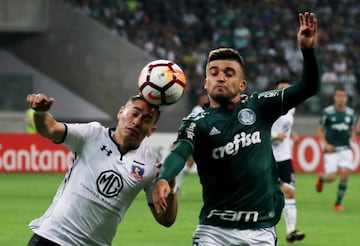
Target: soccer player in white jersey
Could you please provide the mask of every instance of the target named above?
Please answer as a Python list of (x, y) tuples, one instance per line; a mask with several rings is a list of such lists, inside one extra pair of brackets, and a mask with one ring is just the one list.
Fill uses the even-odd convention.
[(157, 213), (154, 208), (151, 195), (155, 179), (157, 175), (159, 162), (158, 155), (152, 152), (149, 147), (142, 144), (143, 139), (150, 136), (156, 129), (156, 123), (160, 116), (159, 107), (149, 104), (140, 96), (131, 97), (124, 106), (120, 108), (117, 115), (118, 123), (116, 128), (107, 128), (96, 122), (78, 124), (60, 123), (48, 111), (54, 102), (54, 98), (49, 98), (44, 94), (32, 94), (27, 97), (28, 105), (35, 110), (34, 121), (38, 133), (56, 143), (64, 143), (74, 154), (73, 162), (55, 196), (51, 205), (41, 217), (32, 221), (29, 226), (34, 233), (27, 246), (78, 245), (110, 245), (115, 235), (118, 224), (122, 221), (125, 213), (132, 202), (141, 190), (145, 191), (148, 204), (153, 215), (158, 222), (167, 227), (171, 226), (175, 221), (177, 210), (177, 197), (172, 191), (168, 197), (168, 206), (164, 213)]
[[(284, 194), (285, 204), (283, 212), (287, 235), (286, 240), (291, 243), (295, 241), (304, 239), (305, 235), (303, 232), (296, 230), (297, 215), (297, 211), (295, 199), (295, 175), (292, 160), (292, 145), (298, 141), (298, 135), (292, 130), (294, 121), (295, 108), (291, 108), (288, 112), (277, 119), (272, 126), (271, 130), (272, 146), (274, 156), (278, 166), (279, 178), (281, 189)], [(283, 79), (276, 82), (276, 89), (281, 90), (290, 86), (291, 84), (290, 80)]]

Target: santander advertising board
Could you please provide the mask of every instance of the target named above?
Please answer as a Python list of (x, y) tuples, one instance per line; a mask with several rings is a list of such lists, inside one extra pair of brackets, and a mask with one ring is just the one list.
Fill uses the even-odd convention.
[(37, 134), (15, 133), (0, 133), (0, 172), (63, 172), (67, 171), (68, 167), (72, 160), (72, 154), (67, 147), (60, 144), (56, 144), (44, 138)]
[[(72, 154), (68, 148), (63, 145), (54, 143), (44, 138), (37, 134), (15, 133), (0, 133), (0, 172), (66, 172), (72, 161)], [(293, 147), (293, 163), (296, 172), (318, 172), (323, 170), (323, 154), (321, 146), (316, 136), (302, 135), (299, 142)], [(155, 133), (144, 142), (150, 144), (154, 150), (160, 152), (159, 154), (164, 157), (168, 153), (169, 147), (176, 138), (176, 133)], [(360, 172), (360, 162), (359, 139), (356, 143), (352, 143), (352, 148), (354, 155), (355, 172)]]

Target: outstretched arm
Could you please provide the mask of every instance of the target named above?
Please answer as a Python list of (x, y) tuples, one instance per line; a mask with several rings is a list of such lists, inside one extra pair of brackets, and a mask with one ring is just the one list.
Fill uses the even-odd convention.
[(169, 206), (168, 201), (168, 196), (172, 193), (171, 190), (172, 182), (178, 174), (183, 168), (186, 162), (192, 153), (192, 147), (188, 142), (184, 141), (180, 141), (175, 144), (173, 149), (170, 153), (165, 159), (163, 164), (160, 170), (160, 173), (154, 189), (152, 195), (156, 213), (162, 213), (167, 210)]
[(320, 79), (319, 70), (314, 48), (317, 42), (317, 19), (314, 13), (304, 12), (306, 13), (299, 13), (299, 30), (297, 36), (298, 42), (300, 46), (304, 58), (304, 62), (302, 76), (301, 81), (288, 88), (284, 89), (284, 102), (283, 113), (290, 109), (298, 105), (308, 98), (316, 94), (320, 89)]
[(56, 121), (54, 117), (48, 112), (54, 102), (54, 98), (49, 98), (44, 94), (38, 93), (40, 94), (31, 94), (27, 96), (27, 102), (30, 107), (35, 110), (34, 117), (34, 123), (38, 133), (44, 137), (49, 139), (55, 142), (62, 142), (66, 129), (64, 124)]
[(166, 181), (166, 180), (162, 179), (157, 182), (157, 185), (160, 185), (163, 181), (165, 184), (163, 185), (169, 189), (170, 190), (166, 190), (167, 195), (164, 196), (165, 204), (166, 204), (164, 209), (160, 212), (155, 208), (154, 204), (151, 204), (150, 207), (152, 213), (157, 222), (166, 227), (169, 227), (175, 222), (177, 214), (178, 207), (178, 203), (177, 199), (175, 181), (170, 184)]

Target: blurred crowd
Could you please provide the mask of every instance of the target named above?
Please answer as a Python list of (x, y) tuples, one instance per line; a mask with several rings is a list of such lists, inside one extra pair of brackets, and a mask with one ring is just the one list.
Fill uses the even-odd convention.
[(248, 92), (265, 90), (273, 87), (275, 81), (281, 78), (299, 79), (302, 68), (302, 56), (298, 47), (296, 39), (298, 28), (298, 13), (304, 11), (311, 11), (316, 13), (319, 21), (319, 32), (318, 55), (322, 69), (322, 79), (323, 88), (321, 94), (306, 104), (304, 110), (308, 112), (317, 113), (322, 106), (331, 102), (331, 96), (336, 85), (341, 84), (346, 87), (351, 97), (353, 106), (357, 108), (357, 98), (360, 91), (360, 67), (357, 63), (360, 57), (360, 2), (356, 0), (306, 0), (302, 1), (292, 0), (283, 1), (279, 0), (250, 1), (232, 0), (219, 1), (215, 0), (180, 0), (174, 1), (152, 0), (67, 0), (77, 10), (97, 20), (107, 26), (111, 31), (143, 49), (157, 58), (173, 60), (179, 64), (186, 72), (189, 84), (188, 89), (192, 105), (196, 104), (197, 96), (202, 90), (202, 84), (204, 76), (204, 65), (209, 49), (217, 47), (230, 46), (238, 49), (245, 61)]

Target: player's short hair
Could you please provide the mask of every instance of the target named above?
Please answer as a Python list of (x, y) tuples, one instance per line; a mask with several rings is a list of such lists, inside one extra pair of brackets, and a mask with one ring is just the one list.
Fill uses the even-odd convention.
[(342, 91), (347, 93), (347, 92), (346, 88), (342, 85), (336, 85), (335, 89), (335, 93), (337, 91)]
[(244, 67), (244, 63), (243, 59), (237, 50), (236, 50), (232, 48), (218, 48), (210, 51), (208, 56), (207, 63), (210, 63), (211, 61), (218, 60), (234, 60), (238, 62), (243, 69)]
[(151, 104), (145, 100), (145, 98), (140, 94), (136, 94), (138, 95), (135, 95), (129, 98), (128, 102), (134, 102), (138, 100), (141, 100), (145, 102), (149, 105), (150, 105), (150, 106), (156, 113), (154, 124), (155, 122), (156, 124), (159, 119), (161, 114), (160, 107), (157, 105)]

